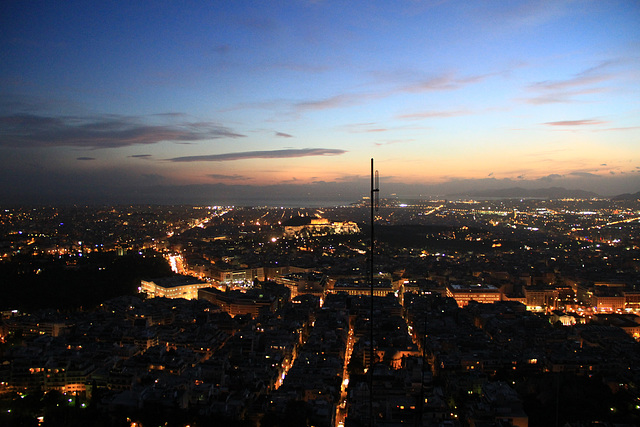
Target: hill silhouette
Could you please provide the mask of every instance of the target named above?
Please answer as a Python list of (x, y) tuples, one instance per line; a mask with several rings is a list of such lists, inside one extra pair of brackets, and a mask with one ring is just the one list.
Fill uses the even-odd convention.
[(464, 196), (475, 197), (502, 198), (532, 198), (551, 199), (574, 198), (586, 199), (591, 198), (598, 197), (598, 194), (589, 191), (574, 189), (568, 189), (561, 187), (553, 187), (534, 189), (527, 189), (520, 187), (514, 187), (512, 188), (484, 190), (472, 190), (468, 192), (449, 195), (446, 197), (460, 197)]

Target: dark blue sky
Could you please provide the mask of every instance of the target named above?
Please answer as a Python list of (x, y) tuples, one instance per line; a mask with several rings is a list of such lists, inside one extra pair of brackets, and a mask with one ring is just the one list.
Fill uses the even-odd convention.
[(357, 199), (368, 192), (369, 159), (374, 157), (388, 193), (429, 195), (481, 188), (565, 186), (609, 195), (640, 190), (640, 3), (633, 1), (443, 1), (345, 2), (317, 1), (146, 2), (46, 1), (4, 1), (0, 7), (0, 203), (73, 201), (233, 203), (263, 199), (286, 203)]

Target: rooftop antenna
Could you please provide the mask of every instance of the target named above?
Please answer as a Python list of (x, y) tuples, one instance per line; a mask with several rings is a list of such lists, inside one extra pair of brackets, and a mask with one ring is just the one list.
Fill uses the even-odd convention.
[(371, 195), (370, 200), (371, 206), (370, 229), (371, 240), (370, 241), (370, 295), (371, 299), (370, 312), (370, 352), (369, 356), (370, 404), (370, 425), (373, 427), (374, 423), (373, 400), (373, 377), (374, 355), (374, 327), (373, 323), (374, 309), (374, 254), (375, 244), (374, 225), (375, 213), (379, 208), (379, 177), (377, 169), (374, 172), (374, 159), (371, 157)]

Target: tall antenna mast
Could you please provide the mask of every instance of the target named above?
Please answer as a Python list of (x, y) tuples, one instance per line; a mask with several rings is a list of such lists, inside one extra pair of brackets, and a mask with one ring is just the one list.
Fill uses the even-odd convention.
[(371, 205), (370, 232), (371, 239), (370, 242), (370, 295), (371, 299), (370, 314), (370, 358), (369, 362), (370, 396), (370, 425), (373, 427), (374, 423), (373, 400), (373, 377), (374, 355), (374, 326), (373, 322), (374, 310), (374, 254), (375, 244), (374, 225), (375, 213), (379, 208), (379, 177), (377, 169), (374, 173), (374, 159), (371, 157), (371, 195), (370, 199)]

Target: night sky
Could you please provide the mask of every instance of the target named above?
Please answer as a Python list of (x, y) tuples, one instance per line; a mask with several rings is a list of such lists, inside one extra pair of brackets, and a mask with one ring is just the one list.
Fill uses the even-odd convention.
[(604, 196), (640, 191), (640, 2), (636, 1), (275, 1), (4, 1), (0, 5), (0, 203), (100, 203), (315, 204), (356, 200), (368, 193), (370, 158), (374, 158), (381, 175), (381, 193), (404, 196), (441, 195), (474, 189), (563, 187), (593, 191)]

